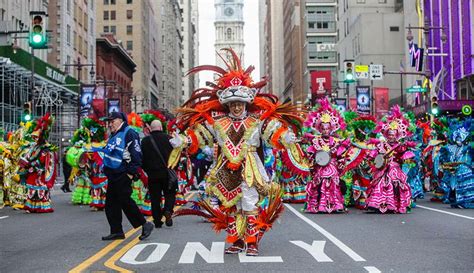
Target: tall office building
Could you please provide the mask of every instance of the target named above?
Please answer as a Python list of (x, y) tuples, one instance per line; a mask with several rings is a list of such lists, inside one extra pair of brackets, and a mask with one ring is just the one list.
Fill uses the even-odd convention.
[(182, 7), (179, 0), (160, 0), (155, 2), (158, 11), (155, 18), (158, 23), (159, 36), (158, 45), (160, 53), (159, 80), (161, 81), (160, 85), (158, 106), (171, 111), (182, 104), (183, 90), (183, 71), (184, 67), (183, 58), (183, 49), (182, 18)]
[[(159, 103), (159, 92), (160, 88), (159, 73), (159, 34), (155, 17), (156, 14), (159, 10), (155, 0), (104, 0), (102, 1), (95, 1), (97, 8), (97, 21), (96, 30), (97, 34), (112, 33), (115, 35), (117, 41), (129, 52), (137, 66), (132, 81), (133, 96), (131, 101), (121, 101), (122, 104), (131, 104), (138, 107), (134, 111), (140, 112), (150, 107), (157, 108)], [(122, 80), (116, 73), (111, 79), (97, 79), (109, 82), (118, 82)], [(123, 92), (123, 90), (117, 90), (117, 92)]]
[[(198, 0), (183, 0), (182, 9), (182, 25), (183, 47), (183, 74), (185, 74), (192, 68), (198, 65), (198, 5)], [(181, 97), (183, 102), (189, 98), (191, 93), (198, 87), (198, 75), (193, 74), (183, 77), (183, 87)]]
[[(340, 2), (338, 9), (338, 61), (341, 68), (345, 60), (353, 59), (356, 65), (382, 64), (386, 71), (399, 71), (400, 65), (403, 61), (405, 57), (406, 43), (406, 38), (404, 28), (404, 17), (402, 12), (400, 12), (397, 0), (379, 0), (375, 1), (363, 0), (353, 1), (345, 0)], [(389, 88), (389, 92), (391, 103), (400, 103), (400, 94), (404, 92), (404, 84), (400, 82), (400, 77), (396, 75), (385, 75), (383, 80), (379, 80), (373, 81), (373, 87), (384, 87)], [(369, 79), (359, 79), (357, 85), (370, 85), (371, 83)], [(349, 97), (355, 98), (355, 84), (350, 85)], [(340, 81), (343, 81), (342, 73), (339, 77)]]
[(51, 47), (51, 51), (48, 55), (48, 63), (55, 66), (85, 83), (89, 83), (93, 77), (90, 72), (96, 69), (92, 66), (86, 66), (81, 69), (81, 74), (79, 77), (77, 67), (63, 65), (68, 64), (77, 64), (79, 59), (81, 64), (95, 64), (96, 49), (95, 42), (95, 20), (96, 11), (95, 1), (50, 0), (48, 9), (49, 19), (49, 28), (52, 32), (52, 38), (50, 42)]

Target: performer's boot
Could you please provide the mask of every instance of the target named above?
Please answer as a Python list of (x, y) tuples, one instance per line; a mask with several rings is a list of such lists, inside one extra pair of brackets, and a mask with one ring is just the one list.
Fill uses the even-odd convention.
[(225, 249), (225, 254), (234, 254), (239, 253), (243, 251), (245, 247), (245, 244), (243, 240), (239, 238), (237, 230), (236, 221), (236, 220), (235, 216), (228, 216), (228, 225), (226, 230), (227, 232), (227, 236), (226, 240), (227, 242), (232, 244), (231, 246)]
[(245, 241), (247, 244), (247, 248), (246, 255), (249, 256), (258, 256), (258, 243), (259, 231), (256, 226), (256, 215), (247, 215), (247, 227), (245, 235)]

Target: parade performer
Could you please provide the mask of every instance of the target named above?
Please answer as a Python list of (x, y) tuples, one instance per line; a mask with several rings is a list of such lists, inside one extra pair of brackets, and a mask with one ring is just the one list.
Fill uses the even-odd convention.
[(19, 128), (8, 136), (8, 143), (7, 143), (3, 154), (4, 168), (4, 172), (3, 179), (4, 177), (5, 204), (10, 206), (14, 209), (23, 209), (26, 198), (26, 186), (21, 181), (19, 173), (20, 169), (20, 159), (27, 151), (27, 149), (32, 141), (30, 136), (36, 126), (36, 121), (31, 121), (26, 123), (21, 123)]
[(430, 130), (431, 135), (431, 139), (428, 144), (423, 150), (421, 160), (423, 165), (423, 169), (424, 178), (429, 180), (429, 190), (433, 192), (434, 195), (431, 199), (431, 201), (442, 202), (445, 197), (445, 191), (440, 185), (440, 161), (439, 163), (440, 155), (440, 151), (442, 147), (446, 144), (447, 140), (448, 125), (446, 117), (442, 117), (434, 119), (432, 126), (432, 130)]
[(90, 144), (86, 144), (87, 152), (87, 164), (89, 171), (91, 201), (89, 206), (94, 210), (103, 210), (105, 207), (105, 203), (108, 181), (103, 169), (103, 155), (99, 152), (93, 150), (93, 148), (105, 146), (106, 132), (105, 123), (95, 118), (87, 118), (82, 121), (84, 127), (88, 128), (91, 133)]
[(391, 110), (390, 114), (377, 124), (375, 131), (377, 133), (381, 133), (385, 139), (381, 141), (376, 145), (378, 154), (376, 158), (373, 178), (367, 190), (367, 198), (366, 202), (369, 209), (374, 209), (384, 213), (388, 211), (396, 213), (406, 213), (408, 208), (410, 207), (411, 195), (410, 187), (407, 182), (407, 177), (401, 168), (403, 160), (413, 157), (413, 153), (407, 150), (415, 146), (415, 144), (404, 140), (413, 134), (409, 129), (410, 125), (408, 118), (403, 115), (399, 106), (395, 105)]
[(353, 134), (350, 138), (350, 146), (345, 154), (346, 160), (346, 165), (342, 173), (350, 172), (351, 184), (350, 182), (351, 189), (347, 189), (351, 194), (351, 200), (356, 208), (361, 209), (366, 209), (367, 188), (372, 178), (370, 168), (369, 156), (375, 149), (373, 138), (374, 136), (373, 131), (376, 126), (376, 121), (375, 117), (368, 115), (359, 116), (349, 121), (350, 130)]
[[(207, 180), (206, 191), (218, 197), (222, 207), (214, 208), (206, 199), (199, 203), (209, 212), (208, 219), (213, 222), (215, 231), (227, 229), (227, 242), (233, 244), (224, 251), (229, 254), (242, 252), (246, 247), (246, 255), (253, 256), (258, 255), (258, 241), (283, 209), (278, 184), (271, 182), (264, 168), (262, 141), (277, 148), (288, 150), (288, 164), (297, 164), (303, 161), (302, 152), (295, 143), (296, 137), (292, 131), (293, 123), (302, 120), (294, 106), (279, 103), (274, 95), (258, 93), (258, 90), (266, 84), (265, 80), (253, 84), (250, 74), (255, 67), (251, 66), (245, 70), (241, 66), (240, 60), (232, 49), (222, 49), (231, 56), (228, 61), (221, 56), (227, 67), (227, 71), (217, 66), (207, 65), (191, 69), (189, 73), (194, 73), (205, 70), (210, 70), (218, 74), (216, 83), (209, 83), (210, 88), (201, 88), (194, 91), (191, 97), (178, 111), (178, 128), (188, 128), (178, 136), (176, 132), (170, 142), (174, 148), (169, 161), (171, 167), (176, 166), (184, 148), (191, 156), (204, 146), (215, 147), (217, 157), (210, 170)], [(266, 196), (269, 196), (267, 209), (263, 209), (256, 204)], [(305, 166), (301, 164), (301, 169), (305, 171)]]
[(448, 200), (452, 207), (457, 208), (474, 208), (474, 179), (472, 162), (473, 150), (469, 142), (472, 131), (471, 124), (472, 120), (469, 118), (464, 121), (452, 120), (450, 123), (450, 137), (451, 143), (444, 146), (441, 150), (441, 155), (440, 159), (441, 169), (443, 173), (441, 184), (446, 191)]
[(105, 146), (106, 130), (104, 122), (92, 117), (87, 117), (82, 120), (80, 128), (75, 131), (71, 141), (74, 145), (69, 148), (66, 154), (66, 160), (73, 169), (71, 175), (67, 179), (76, 185), (71, 198), (73, 204), (82, 205), (88, 205), (94, 210), (102, 210), (105, 206), (105, 199), (107, 184), (107, 180), (103, 170), (103, 159), (100, 153), (93, 149)]
[(50, 190), (54, 185), (56, 177), (57, 157), (56, 152), (57, 148), (47, 142), (50, 129), (55, 119), (48, 114), (39, 119), (31, 136), (34, 141), (24, 156), (20, 160), (20, 164), (21, 168), (20, 173), (26, 184), (27, 196), (24, 209), (28, 212), (41, 213), (54, 212), (53, 208), (51, 207)]
[(346, 127), (344, 120), (336, 109), (332, 107), (326, 97), (318, 101), (319, 107), (314, 111), (309, 113), (305, 122), (305, 126), (313, 129), (313, 135), (307, 135), (311, 140), (311, 145), (306, 151), (311, 154), (314, 165), (311, 172), (313, 180), (307, 183), (307, 195), (305, 207), (305, 211), (309, 213), (316, 213), (321, 212), (332, 213), (333, 211), (344, 212), (344, 206), (345, 182), (340, 181), (340, 177), (344, 160), (342, 154), (346, 148), (343, 139), (337, 137), (335, 134), (338, 130), (344, 130)]
[[(151, 214), (151, 203), (150, 196), (148, 192), (148, 177), (141, 167), (138, 169), (139, 175), (137, 178), (132, 181), (132, 194), (131, 196), (139, 208), (143, 215), (150, 216)], [(137, 132), (140, 137), (142, 137), (147, 134), (144, 130), (145, 123), (142, 117), (143, 116), (133, 112), (127, 115), (127, 120), (130, 128)]]

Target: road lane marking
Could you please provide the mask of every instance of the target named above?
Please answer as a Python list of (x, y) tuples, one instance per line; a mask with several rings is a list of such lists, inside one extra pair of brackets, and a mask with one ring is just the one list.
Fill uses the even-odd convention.
[(464, 218), (471, 220), (474, 220), (474, 217), (465, 216), (463, 215), (450, 212), (437, 209), (420, 205), (416, 205), (416, 207), (422, 208), (427, 210), (431, 210), (434, 211), (451, 215), (459, 217)]
[(355, 261), (360, 262), (367, 261), (359, 255), (354, 251), (338, 239), (333, 235), (320, 226), (315, 223), (308, 218), (303, 215), (294, 208), (288, 204), (284, 205), (297, 216), (318, 231), (332, 242), (338, 247)]
[(0, 216), (0, 219), (4, 219), (10, 217), (8, 216)]
[(364, 268), (370, 273), (381, 273), (381, 271), (375, 267), (373, 266), (365, 266)]
[(224, 256), (225, 242), (212, 242), (211, 249), (207, 249), (202, 243), (198, 242), (188, 242), (185, 247), (182, 253), (178, 263), (181, 264), (190, 264), (194, 263), (197, 254), (208, 263), (224, 263)]
[(324, 253), (324, 249), (326, 241), (318, 241), (314, 240), (312, 244), (313, 245), (310, 245), (302, 241), (290, 241), (290, 243), (294, 244), (302, 248), (307, 251), (310, 255), (312, 255), (314, 259), (318, 262), (333, 262), (333, 260), (328, 256)]
[(242, 252), (241, 251), (238, 255), (240, 263), (279, 263), (283, 262), (281, 256), (246, 256), (246, 253)]
[[(170, 247), (170, 244), (158, 243), (146, 243), (144, 244), (139, 244), (134, 246), (130, 251), (126, 252), (124, 256), (120, 260), (121, 262), (130, 264), (135, 265), (147, 264), (160, 262)], [(141, 261), (136, 261), (141, 252), (148, 246), (154, 246), (153, 250), (145, 260)]]
[[(111, 251), (123, 242), (125, 240), (115, 240), (98, 252), (80, 264), (70, 270), (69, 273), (79, 273), (83, 271), (89, 267), (93, 264), (101, 259)], [(134, 229), (130, 230), (125, 234), (126, 238), (128, 238), (138, 231), (138, 227), (137, 229)]]
[[(113, 269), (119, 272), (125, 273), (129, 273), (134, 272), (115, 265), (115, 262), (119, 260), (126, 252), (134, 246), (141, 241), (137, 238), (140, 236), (137, 236), (131, 241), (113, 255), (104, 263), (105, 266), (111, 269)], [(185, 199), (187, 200), (191, 199), (194, 196), (195, 192), (193, 192)], [(182, 207), (182, 205), (180, 206), (176, 206), (175, 208), (177, 209), (181, 207)], [(138, 230), (139, 228), (135, 229)]]

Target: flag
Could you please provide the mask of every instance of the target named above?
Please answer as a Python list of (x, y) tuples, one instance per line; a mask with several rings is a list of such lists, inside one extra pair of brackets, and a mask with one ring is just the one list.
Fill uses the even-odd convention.
[(403, 60), (400, 60), (400, 72), (403, 73), (405, 72), (404, 63), (403, 65)]

